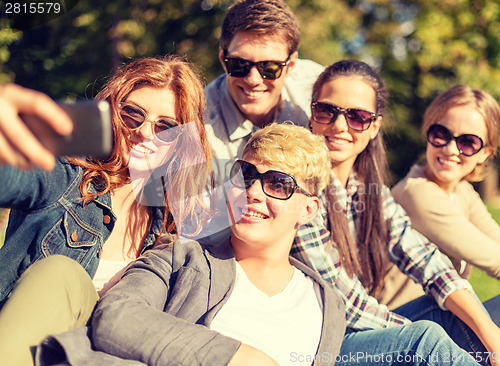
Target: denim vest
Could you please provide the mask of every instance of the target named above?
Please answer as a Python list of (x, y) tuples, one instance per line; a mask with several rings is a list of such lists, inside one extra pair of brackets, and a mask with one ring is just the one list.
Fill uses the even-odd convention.
[[(71, 164), (64, 159), (56, 160), (55, 169), (49, 172), (38, 169), (31, 171), (20, 171), (10, 167), (0, 167), (0, 207), (11, 208), (4, 246), (0, 250), (0, 305), (5, 300), (21, 275), (35, 261), (54, 254), (66, 255), (80, 263), (93, 278), (99, 262), (99, 252), (113, 229), (116, 219), (111, 207), (111, 197), (109, 192), (83, 205), (79, 185), (82, 178), (82, 168)], [(162, 224), (164, 207), (153, 208), (153, 218), (151, 227), (143, 247), (143, 251), (152, 247), (159, 234)], [(98, 190), (96, 186), (92, 186), (88, 189), (94, 193)]]

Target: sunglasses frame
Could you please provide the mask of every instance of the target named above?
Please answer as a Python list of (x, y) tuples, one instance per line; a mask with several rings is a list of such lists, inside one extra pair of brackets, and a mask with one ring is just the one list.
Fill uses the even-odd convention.
[[(326, 125), (335, 123), (339, 116), (342, 114), (346, 120), (348, 126), (352, 129), (359, 132), (366, 131), (376, 119), (377, 115), (376, 113), (356, 108), (343, 108), (336, 105), (329, 103), (315, 101), (311, 103), (311, 115), (314, 121), (319, 124)], [(314, 114), (314, 110), (315, 106), (320, 105), (320, 104), (328, 106), (332, 109), (337, 111), (337, 114), (334, 120), (333, 117), (328, 123), (324, 123), (320, 122), (315, 118)], [(359, 111), (367, 113), (370, 115), (370, 121), (366, 124), (366, 128), (359, 129), (355, 128), (351, 124), (351, 118), (347, 115), (353, 111)]]
[[(292, 53), (290, 53), (285, 61), (281, 62), (280, 61), (268, 60), (254, 62), (240, 57), (227, 57), (227, 50), (224, 50), (224, 57), (223, 61), (226, 66), (226, 71), (229, 76), (234, 77), (241, 78), (246, 77), (254, 66), (256, 67), (260, 75), (263, 79), (270, 80), (275, 80), (280, 78), (283, 72), (284, 67), (288, 65), (290, 61)], [(248, 71), (244, 75), (236, 76), (228, 70), (228, 62), (231, 60), (240, 60), (250, 64)], [(270, 63), (268, 62), (272, 62), (278, 65), (279, 67), (278, 75), (274, 78), (268, 77), (262, 73), (264, 73), (263, 68), (260, 66), (265, 63)]]
[[(481, 151), (484, 146), (484, 142), (479, 136), (472, 134), (463, 134), (458, 136), (454, 136), (450, 130), (446, 127), (437, 123), (433, 123), (435, 124), (430, 125), (426, 133), (427, 142), (428, 142), (433, 146), (437, 148), (445, 147), (453, 140), (455, 140), (455, 143), (460, 154), (467, 156), (472, 156), (476, 154)], [(461, 144), (460, 140), (467, 136), (471, 136), (478, 139), (481, 145), (479, 149), (471, 154), (467, 154), (460, 148), (459, 144)], [(431, 130), (436, 128), (440, 128), (446, 131), (448, 137), (448, 141), (444, 144), (439, 145), (432, 142), (430, 136), (432, 132)]]
[[(269, 170), (263, 173), (258, 172), (257, 167), (250, 163), (243, 160), (236, 160), (231, 169), (229, 177), (230, 183), (239, 188), (243, 188), (247, 190), (258, 180), (260, 181), (263, 193), (267, 196), (275, 199), (282, 200), (288, 200), (293, 196), (296, 191), (310, 197), (314, 196), (307, 192), (297, 184), (297, 182), (294, 176), (290, 174), (281, 171), (273, 170)], [(293, 188), (289, 196), (285, 198), (280, 197), (276, 197), (266, 192), (264, 180), (264, 176), (270, 173), (276, 173), (291, 178), (293, 183)], [(236, 184), (233, 180), (233, 171), (237, 165), (240, 165), (240, 171), (243, 164), (252, 166), (255, 173), (252, 179), (251, 183), (247, 188), (245, 178), (243, 175), (244, 184), (243, 186)]]
[[(156, 126), (158, 126), (158, 120), (150, 120), (147, 112), (141, 107), (135, 104), (124, 102), (118, 105), (119, 109), (119, 113), (120, 119), (125, 126), (131, 131), (135, 131), (139, 129), (143, 126), (145, 122), (149, 121), (152, 125), (152, 129), (155, 135), (160, 140), (164, 142), (171, 142), (174, 140), (169, 140), (167, 141), (160, 138), (159, 135), (162, 132), (180, 125), (177, 120), (168, 117), (169, 120), (176, 122), (175, 126), (171, 126), (158, 132), (156, 130)], [(121, 115), (123, 108), (129, 106), (140, 111), (140, 112), (144, 114), (144, 118), (143, 122), (138, 125), (137, 127), (133, 128), (127, 125), (123, 119), (122, 115)]]

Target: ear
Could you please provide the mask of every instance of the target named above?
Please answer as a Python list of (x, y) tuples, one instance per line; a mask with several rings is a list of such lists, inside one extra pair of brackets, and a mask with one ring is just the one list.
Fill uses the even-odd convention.
[(478, 164), (484, 164), (489, 157), (493, 154), (495, 150), (493, 147), (489, 146), (485, 147), (479, 152), (480, 155), (478, 160)]
[(305, 197), (306, 199), (304, 205), (304, 206), (297, 221), (297, 224), (302, 225), (306, 224), (313, 220), (316, 216), (319, 210), (320, 204), (319, 198), (314, 196), (315, 197)]
[(224, 58), (224, 52), (222, 48), (220, 46), (219, 48), (219, 60), (225, 72), (227, 73), (224, 61), (223, 62)]
[(382, 123), (382, 116), (378, 116), (375, 121), (371, 124), (370, 129), (370, 135), (371, 139), (374, 139), (377, 135), (381, 127)]
[(292, 53), (290, 57), (290, 60), (285, 70), (285, 74), (284, 76), (286, 77), (290, 75), (296, 63), (296, 61), (298, 58), (298, 52), (296, 51)]

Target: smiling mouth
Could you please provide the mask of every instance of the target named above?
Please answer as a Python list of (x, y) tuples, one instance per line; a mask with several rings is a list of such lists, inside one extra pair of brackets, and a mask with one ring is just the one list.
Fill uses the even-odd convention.
[(350, 143), (350, 141), (343, 139), (333, 137), (325, 136), (326, 140), (332, 143), (341, 145)]
[(459, 164), (458, 162), (445, 159), (438, 157), (438, 159), (437, 159), (440, 164), (447, 166), (455, 166)]
[(143, 145), (139, 144), (136, 144), (132, 146), (132, 149), (142, 154), (147, 155), (154, 153), (154, 151), (150, 149)]
[(245, 209), (241, 209), (242, 216), (245, 216), (249, 218), (262, 220), (265, 219), (269, 218), (269, 216), (259, 212), (248, 209), (247, 208), (245, 213)]
[(265, 91), (249, 91), (242, 88), (244, 94), (249, 97), (258, 97), (262, 95)]

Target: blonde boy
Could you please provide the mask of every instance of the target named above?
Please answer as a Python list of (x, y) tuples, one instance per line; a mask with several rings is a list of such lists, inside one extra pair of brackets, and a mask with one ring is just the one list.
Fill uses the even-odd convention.
[(228, 208), (231, 219), (232, 234), (223, 240), (205, 245), (181, 238), (147, 253), (132, 264), (118, 284), (106, 294), (97, 307), (92, 323), (92, 335), (95, 348), (120, 358), (135, 360), (148, 364), (219, 365), (313, 365), (332, 364), (339, 351), (345, 329), (344, 304), (329, 285), (314, 272), (289, 256), (297, 226), (313, 220), (319, 208), (318, 194), (328, 183), (330, 161), (327, 150), (321, 138), (298, 126), (272, 124), (254, 133), (231, 172)]

